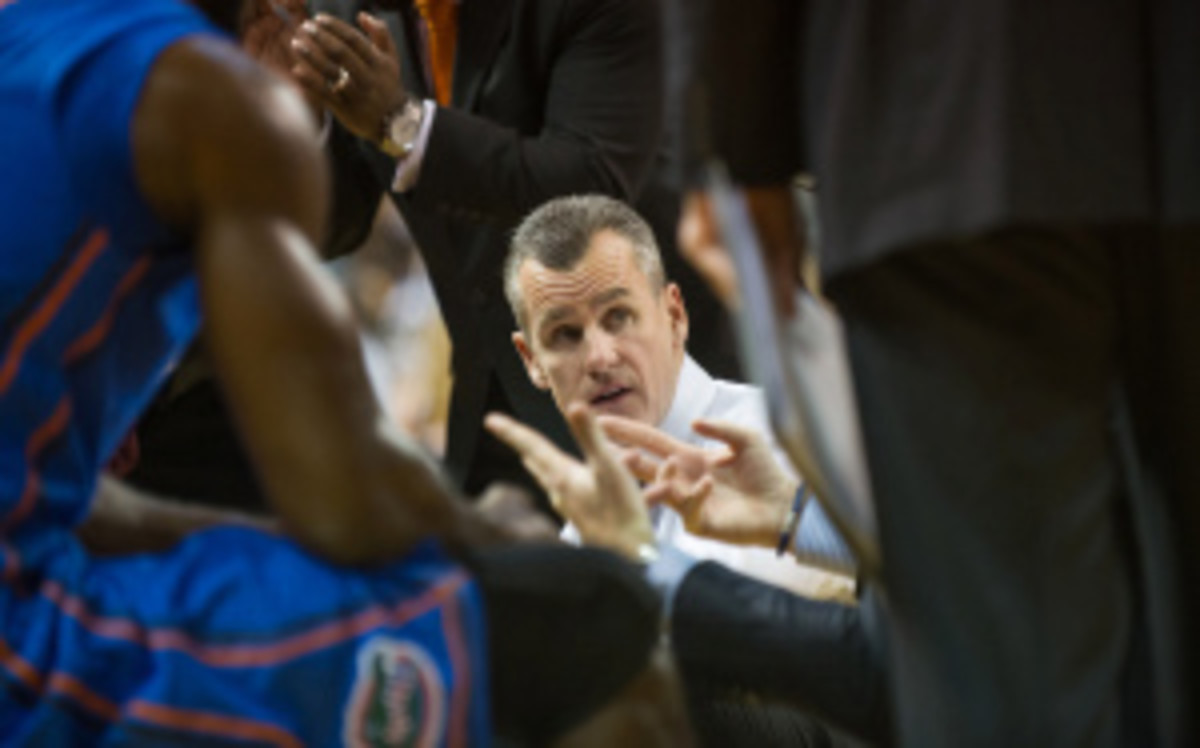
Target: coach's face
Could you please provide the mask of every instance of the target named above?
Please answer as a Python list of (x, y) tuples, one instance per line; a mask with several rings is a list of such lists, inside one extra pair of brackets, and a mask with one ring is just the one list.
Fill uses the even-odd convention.
[(571, 402), (581, 402), (601, 413), (620, 415), (657, 425), (671, 405), (684, 355), (689, 322), (678, 287), (671, 283), (657, 290), (639, 266), (630, 241), (612, 231), (601, 231), (593, 237), (586, 253), (573, 269), (562, 273), (529, 259), (517, 271), (525, 313), (525, 327), (512, 338), (536, 387), (549, 390), (563, 412)]

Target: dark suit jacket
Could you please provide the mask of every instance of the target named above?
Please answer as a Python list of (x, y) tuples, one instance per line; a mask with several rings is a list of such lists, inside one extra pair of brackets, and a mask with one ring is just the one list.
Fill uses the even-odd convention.
[[(939, 251), (971, 247), (964, 237), (988, 237), (999, 229), (1056, 228), (1061, 230), (1200, 226), (1200, 45), (1200, 4), (1192, 0), (1025, 1), (999, 0), (885, 2), (834, 0), (789, 3), (776, 0), (709, 0), (707, 33), (690, 62), (705, 72), (709, 148), (729, 160), (736, 177), (777, 182), (803, 167), (816, 174), (821, 205), (822, 263), (833, 296), (852, 317), (847, 296), (882, 297), (880, 285), (863, 290), (863, 277), (884, 275), (902, 263), (886, 263), (936, 241)], [(903, 512), (892, 512), (891, 522), (904, 542), (941, 530), (934, 523), (903, 525)], [(912, 342), (903, 321), (887, 320), (894, 335), (877, 347)], [(980, 631), (992, 622), (978, 620), (965, 607), (955, 625)], [(1061, 281), (1025, 267), (1030, 289)], [(1185, 306), (1165, 303), (1184, 330), (1193, 328)], [(966, 293), (956, 283), (941, 279), (937, 288), (947, 300)], [(920, 693), (929, 685), (902, 672), (899, 688)], [(861, 324), (860, 351), (873, 343), (861, 341), (882, 328)], [(1077, 710), (1064, 700), (1054, 705), (1057, 720)], [(782, 102), (791, 109), (780, 119), (762, 113)], [(933, 715), (909, 714), (908, 723), (937, 721)], [(1145, 231), (1147, 258), (1153, 257), (1153, 231)], [(1040, 631), (1070, 631), (1056, 621)]]
[[(697, 330), (719, 328), (715, 304), (697, 281), (674, 260), (673, 241), (678, 212), (678, 194), (666, 185), (662, 107), (662, 29), (659, 3), (652, 0), (464, 0), (459, 10), (459, 34), (451, 106), (438, 108), (417, 184), (409, 192), (393, 195), (424, 257), (453, 343), (454, 392), (452, 397), (447, 462), (469, 491), (481, 489), (487, 478), (511, 476), (517, 461), (481, 429), (482, 416), (490, 408), (506, 410), (542, 429), (563, 446), (571, 444), (567, 431), (550, 398), (532, 386), (510, 341), (515, 324), (502, 293), (501, 271), (510, 233), (525, 214), (553, 196), (597, 191), (631, 201), (656, 229), (672, 275), (686, 274), (685, 291)], [(339, 206), (334, 243), (356, 241), (382, 185), (390, 184), (395, 163), (370, 146), (339, 137), (334, 145)], [(429, 94), (421, 69), (414, 11), (403, 2), (397, 12), (383, 14), (396, 28), (405, 87), (419, 97)], [(707, 357), (719, 372), (731, 368)], [(497, 470), (500, 459), (512, 465)]]

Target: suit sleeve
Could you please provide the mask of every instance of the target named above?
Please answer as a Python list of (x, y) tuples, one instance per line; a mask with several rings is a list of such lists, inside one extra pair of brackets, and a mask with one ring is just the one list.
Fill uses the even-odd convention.
[(657, 153), (662, 130), (662, 21), (659, 3), (649, 0), (587, 0), (570, 4), (570, 11), (564, 14), (556, 59), (550, 73), (542, 131), (530, 137), (471, 113), (441, 107), (437, 112), (416, 193), (452, 208), (512, 220), (557, 195), (596, 191), (631, 200), (636, 196)]
[(670, 631), (677, 655), (685, 673), (740, 687), (803, 707), (867, 739), (888, 742), (890, 732), (882, 634), (877, 622), (878, 605), (868, 592), (858, 606), (811, 600), (742, 576), (712, 561), (697, 564), (684, 578), (674, 596)]

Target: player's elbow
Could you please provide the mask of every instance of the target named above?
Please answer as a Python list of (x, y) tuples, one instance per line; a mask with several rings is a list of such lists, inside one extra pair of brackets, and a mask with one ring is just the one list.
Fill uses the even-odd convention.
[(355, 565), (384, 562), (401, 557), (427, 537), (443, 538), (454, 530), (459, 512), (452, 490), (441, 480), (435, 465), (389, 436), (386, 429), (373, 430), (371, 439), (355, 441), (347, 439), (289, 470), (274, 474), (276, 481), (266, 481), (274, 506), (284, 519), (287, 531), (312, 552), (336, 563)]
[[(287, 531), (299, 543), (312, 553), (336, 565), (359, 566), (382, 563), (401, 554), (406, 539), (401, 537), (388, 538), (386, 543), (382, 542), (370, 520), (356, 517), (344, 511), (329, 513), (325, 516), (313, 517), (302, 522), (293, 521), (286, 524)], [(415, 543), (416, 538), (409, 538), (408, 545)]]
[(338, 491), (311, 492), (309, 501), (294, 504), (284, 523), (288, 532), (311, 552), (335, 564), (357, 566), (384, 563), (401, 557), (426, 538), (445, 536), (453, 525), (453, 506), (415, 476), (408, 476), (403, 494), (397, 491), (395, 486), (374, 471), (366, 470), (357, 476), (345, 480)]
[(371, 495), (361, 479), (362, 465), (347, 465), (345, 470), (332, 470), (329, 466), (338, 462), (334, 460), (319, 463), (323, 470), (303, 470), (298, 468), (267, 482), (268, 492), (286, 533), (312, 553), (336, 564), (357, 565), (373, 561), (376, 554), (372, 531)]
[(363, 565), (376, 560), (364, 552), (364, 545), (360, 541), (358, 529), (335, 523), (324, 523), (319, 526), (294, 530), (293, 534), (297, 541), (312, 553), (336, 565), (353, 566)]

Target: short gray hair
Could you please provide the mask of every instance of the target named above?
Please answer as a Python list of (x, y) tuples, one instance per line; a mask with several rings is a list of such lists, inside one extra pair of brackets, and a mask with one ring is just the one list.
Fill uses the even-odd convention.
[(590, 194), (563, 197), (550, 200), (536, 209), (523, 220), (514, 233), (504, 267), (504, 288), (508, 302), (519, 325), (524, 329), (526, 321), (518, 275), (524, 261), (533, 260), (550, 269), (562, 272), (569, 271), (582, 260), (594, 236), (607, 229), (628, 240), (632, 247), (636, 261), (656, 292), (661, 290), (666, 282), (661, 255), (652, 230), (645, 220), (623, 202), (603, 195)]

